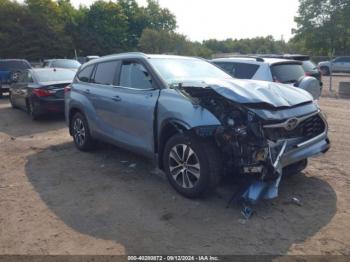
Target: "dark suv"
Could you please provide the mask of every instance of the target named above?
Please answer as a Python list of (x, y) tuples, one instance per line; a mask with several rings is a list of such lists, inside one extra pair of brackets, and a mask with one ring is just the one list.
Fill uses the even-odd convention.
[(179, 192), (188, 197), (196, 197), (214, 188), (225, 174), (239, 177), (247, 181), (249, 185), (241, 196), (253, 202), (261, 197), (266, 198), (276, 197), (279, 182), (283, 172), (296, 173), (306, 167), (307, 158), (326, 152), (329, 147), (326, 121), (317, 105), (306, 91), (278, 83), (235, 79), (215, 66), (201, 59), (188, 57), (160, 55), (148, 55), (140, 53), (128, 53), (99, 58), (82, 65), (70, 87), (66, 89), (65, 102), (66, 121), (77, 148), (83, 151), (91, 150), (96, 140), (102, 140), (143, 155), (153, 160), (158, 167), (165, 171), (172, 186)]
[(0, 97), (2, 97), (3, 93), (8, 92), (9, 90), (10, 85), (13, 81), (17, 79), (21, 71), (28, 69), (32, 68), (31, 67), (30, 63), (26, 60), (20, 59), (0, 59)]

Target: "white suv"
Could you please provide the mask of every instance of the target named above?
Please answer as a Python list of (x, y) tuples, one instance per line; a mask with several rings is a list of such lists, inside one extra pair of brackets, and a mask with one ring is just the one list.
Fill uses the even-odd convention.
[(231, 57), (229, 58), (220, 58), (211, 60), (211, 62), (219, 67), (234, 77), (240, 79), (250, 79), (281, 83), (290, 85), (304, 89), (313, 95), (314, 99), (318, 99), (320, 97), (322, 88), (319, 82), (316, 78), (306, 76), (305, 72), (302, 66), (302, 62), (292, 60), (276, 58), (248, 57)]

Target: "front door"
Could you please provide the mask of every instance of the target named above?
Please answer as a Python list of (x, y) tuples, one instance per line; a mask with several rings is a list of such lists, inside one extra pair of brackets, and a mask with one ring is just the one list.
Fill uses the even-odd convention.
[(155, 110), (159, 94), (159, 90), (153, 80), (151, 75), (144, 65), (139, 61), (127, 60), (122, 63), (119, 77), (118, 86), (115, 90), (115, 95), (117, 107), (116, 114), (116, 118), (112, 124), (119, 130), (120, 137), (120, 141), (138, 152), (145, 154), (149, 154), (154, 152), (154, 130)]

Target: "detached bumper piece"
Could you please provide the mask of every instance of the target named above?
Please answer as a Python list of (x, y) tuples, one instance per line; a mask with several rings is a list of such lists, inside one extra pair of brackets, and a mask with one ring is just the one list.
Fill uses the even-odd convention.
[[(275, 141), (268, 140), (268, 157), (264, 167), (264, 165), (254, 167), (250, 166), (243, 167), (244, 173), (246, 175), (260, 171), (262, 169), (271, 174), (265, 174), (262, 172), (260, 179), (253, 180), (241, 196), (244, 201), (253, 204), (257, 202), (261, 199), (272, 199), (278, 197), (278, 190), (281, 179), (283, 175), (283, 169), (292, 165), (296, 165), (298, 162), (305, 163), (307, 158), (314, 157), (328, 151), (330, 147), (330, 142), (327, 135), (327, 124), (322, 114), (318, 112), (316, 113), (296, 120), (295, 131), (297, 135), (293, 135), (292, 130), (289, 130), (289, 135), (283, 139)], [(281, 128), (285, 123), (277, 124), (269, 128)], [(273, 130), (269, 130), (269, 135), (275, 131)]]

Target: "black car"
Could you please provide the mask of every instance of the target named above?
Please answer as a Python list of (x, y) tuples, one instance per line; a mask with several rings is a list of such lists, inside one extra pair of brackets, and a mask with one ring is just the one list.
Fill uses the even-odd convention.
[(71, 83), (75, 75), (74, 71), (67, 69), (46, 68), (44, 69), (29, 69), (21, 72), (17, 81), (11, 85), (9, 99), (13, 108), (20, 108), (26, 110), (32, 118), (34, 120), (43, 115), (49, 113), (60, 113), (64, 112), (64, 88)]
[(30, 63), (26, 60), (22, 59), (0, 59), (0, 97), (2, 97), (3, 93), (8, 92), (11, 82), (17, 79), (20, 72), (27, 69), (30, 69), (31, 67)]

